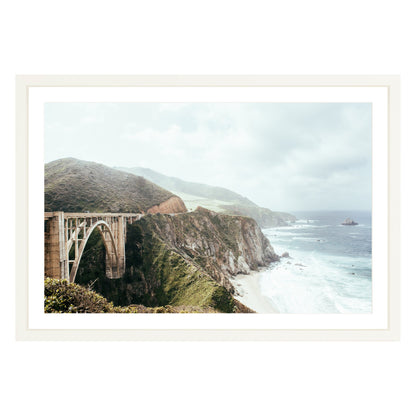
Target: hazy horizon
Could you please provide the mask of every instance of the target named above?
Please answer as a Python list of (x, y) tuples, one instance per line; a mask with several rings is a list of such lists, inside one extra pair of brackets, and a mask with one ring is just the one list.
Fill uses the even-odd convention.
[(192, 103), (186, 104), (162, 103), (46, 103), (45, 108), (45, 163), (61, 158), (70, 157), (104, 164), (110, 167), (142, 167), (187, 181), (223, 187), (243, 195), (259, 205), (278, 211), (320, 211), (371, 210), (371, 104), (363, 103), (294, 104), (272, 103)]

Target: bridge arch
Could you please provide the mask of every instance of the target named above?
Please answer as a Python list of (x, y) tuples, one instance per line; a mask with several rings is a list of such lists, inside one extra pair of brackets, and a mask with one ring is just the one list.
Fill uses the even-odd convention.
[[(117, 252), (117, 248), (114, 236), (110, 227), (108, 223), (103, 220), (99, 220), (89, 227), (78, 249), (78, 255), (76, 255), (70, 272), (69, 278), (69, 282), (72, 283), (76, 280), (75, 279), (83, 252), (91, 235), (94, 230), (98, 227), (105, 246), (108, 264), (107, 267), (109, 267), (112, 273), (115, 266), (117, 269), (117, 274), (119, 274), (118, 266), (119, 260), (119, 253)], [(110, 239), (106, 238), (104, 229), (109, 233)], [(67, 248), (68, 254), (72, 245), (73, 244), (69, 244)], [(82, 224), (78, 226), (78, 231), (82, 229)]]
[[(44, 254), (45, 276), (74, 282), (85, 247), (93, 231), (98, 227), (106, 249), (106, 276), (111, 279), (117, 279), (122, 277), (125, 271), (125, 243), (127, 232), (127, 225), (141, 218), (144, 214), (140, 213), (91, 213), (87, 212), (79, 213), (66, 213), (62, 211), (44, 213), (45, 226), (44, 233), (44, 243), (45, 247)], [(74, 259), (70, 259), (70, 252), (74, 245), (75, 253)]]

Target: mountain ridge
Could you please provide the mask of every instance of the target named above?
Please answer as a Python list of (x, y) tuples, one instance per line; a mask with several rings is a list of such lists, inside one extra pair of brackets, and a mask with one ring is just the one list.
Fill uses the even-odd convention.
[(171, 190), (175, 190), (170, 192), (180, 192), (212, 199), (219, 199), (228, 202), (238, 203), (253, 206), (257, 206), (256, 204), (245, 197), (231, 190), (221, 187), (195, 182), (186, 181), (177, 177), (169, 176), (160, 173), (148, 168), (136, 167), (131, 168), (121, 167), (113, 167), (115, 169), (141, 176), (158, 184), (164, 183), (165, 185), (159, 185)]
[(63, 158), (45, 164), (45, 211), (88, 212), (132, 212), (145, 213), (149, 211), (156, 212), (170, 212), (174, 213), (187, 211), (185, 204), (178, 196), (142, 177), (117, 170), (99, 163), (80, 160), (73, 158)]
[(165, 175), (148, 168), (136, 167), (131, 168), (119, 167), (114, 167), (114, 169), (142, 176), (162, 187), (178, 194), (182, 199), (189, 210), (194, 210), (198, 205), (216, 212), (231, 215), (239, 215), (248, 216), (255, 219), (261, 228), (267, 228), (288, 225), (288, 222), (292, 222), (296, 220), (295, 216), (288, 213), (275, 211), (259, 206), (249, 199), (235, 192), (225, 188), (213, 186), (195, 182), (186, 181), (179, 178)]

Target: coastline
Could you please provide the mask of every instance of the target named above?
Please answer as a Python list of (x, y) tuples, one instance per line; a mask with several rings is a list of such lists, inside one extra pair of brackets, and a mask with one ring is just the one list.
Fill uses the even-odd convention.
[(240, 274), (234, 277), (232, 283), (239, 295), (235, 295), (234, 298), (257, 313), (279, 313), (277, 307), (270, 302), (267, 297), (263, 296), (260, 289), (260, 276), (261, 272), (253, 272), (246, 275)]

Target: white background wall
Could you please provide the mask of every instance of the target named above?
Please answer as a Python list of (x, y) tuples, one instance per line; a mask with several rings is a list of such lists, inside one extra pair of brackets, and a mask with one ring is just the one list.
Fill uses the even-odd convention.
[[(208, 414), (355, 415), (415, 415), (416, 281), (414, 267), (415, 203), (414, 186), (416, 70), (414, 40), (416, 33), (411, 1), (256, 1), (85, 1), (14, 1), (0, 5), (1, 109), (2, 227), (2, 294), (0, 303), (1, 335), (1, 410), (8, 415), (29, 414), (58, 415), (163, 414), (204, 415)], [(14, 233), (13, 208), (14, 186), (14, 75), (23, 73), (45, 74), (400, 74), (402, 78), (403, 213), (402, 341), (390, 343), (106, 343), (14, 342)]]

